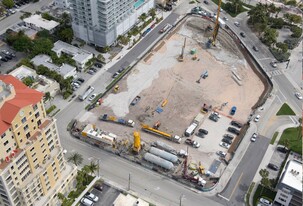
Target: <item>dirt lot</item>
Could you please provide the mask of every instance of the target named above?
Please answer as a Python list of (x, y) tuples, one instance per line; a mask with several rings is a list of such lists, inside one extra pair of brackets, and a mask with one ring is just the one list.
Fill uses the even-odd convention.
[[(136, 121), (136, 129), (140, 130), (140, 123), (144, 123), (152, 126), (157, 121), (161, 122), (160, 130), (181, 136), (194, 118), (199, 113), (203, 103), (210, 105), (224, 116), (212, 127), (207, 120), (202, 123), (202, 128), (211, 127), (215, 132), (217, 127), (222, 127), (222, 134), (210, 134), (207, 138), (198, 140), (201, 144), (200, 149), (191, 149), (191, 156), (197, 161), (202, 161), (207, 170), (213, 159), (209, 157), (214, 155), (218, 149), (223, 150), (218, 145), (222, 136), (226, 131), (227, 126), (232, 118), (242, 122), (246, 121), (251, 111), (251, 107), (255, 104), (264, 89), (264, 85), (253, 72), (228, 35), (221, 30), (218, 36), (217, 46), (206, 50), (205, 43), (212, 32), (204, 32), (209, 23), (200, 18), (190, 17), (170, 35), (156, 46), (153, 51), (134, 67), (129, 75), (119, 82), (120, 89), (117, 94), (111, 93), (105, 97), (102, 105), (87, 113), (85, 120), (95, 123), (99, 127), (123, 137), (127, 137), (132, 140), (132, 129), (114, 124), (98, 121), (97, 117), (105, 113)], [(146, 142), (152, 142), (160, 138), (141, 132), (142, 140)], [(184, 51), (184, 62), (177, 61), (186, 37), (186, 45)], [(181, 145), (163, 140), (178, 149), (185, 149), (186, 145), (182, 143)], [(134, 106), (129, 106), (131, 102), (139, 94), (142, 99)], [(237, 106), (237, 113), (232, 117), (228, 116), (232, 106)], [(208, 71), (209, 77), (196, 82), (204, 71)], [(197, 60), (192, 60), (193, 55), (189, 53), (195, 48)], [(239, 77), (238, 84), (233, 78), (232, 70)], [(213, 138), (216, 138), (213, 149), (206, 147), (214, 142)], [(166, 98), (168, 102), (164, 108), (160, 106)], [(159, 106), (164, 111), (159, 114), (155, 111)], [(227, 106), (219, 110), (223, 102), (228, 102)]]

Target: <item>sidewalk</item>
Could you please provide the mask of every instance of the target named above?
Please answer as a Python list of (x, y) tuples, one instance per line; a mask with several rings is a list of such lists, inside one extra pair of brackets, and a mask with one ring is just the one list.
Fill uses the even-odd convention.
[(249, 204), (252, 205), (253, 205), (253, 197), (256, 190), (262, 178), (259, 173), (260, 170), (268, 167), (267, 166), (267, 165), (269, 162), (276, 149), (276, 147), (284, 130), (290, 127), (295, 127), (299, 125), (293, 124), (288, 124), (282, 126), (277, 129), (277, 133), (278, 131), (279, 133), (273, 145), (270, 144), (260, 164), (256, 174), (255, 175), (252, 182), (256, 183), (255, 184), (251, 192), (249, 200)]

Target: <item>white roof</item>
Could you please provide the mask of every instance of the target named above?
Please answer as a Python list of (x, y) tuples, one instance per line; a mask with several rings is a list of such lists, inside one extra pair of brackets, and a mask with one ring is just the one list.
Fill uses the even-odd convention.
[(34, 77), (37, 75), (35, 71), (35, 70), (32, 69), (26, 66), (22, 65), (9, 73), (11, 74), (11, 75), (22, 81), (25, 78), (29, 76)]
[(126, 197), (124, 194), (120, 193), (118, 197), (116, 199), (113, 204), (113, 206), (147, 206), (150, 204), (145, 201), (139, 198), (138, 199), (133, 196), (132, 196), (128, 194), (127, 195)]
[(302, 163), (298, 161), (294, 160), (290, 160), (286, 168), (283, 176), (281, 182), (282, 183), (299, 191), (302, 192)]
[(33, 15), (27, 18), (23, 19), (23, 21), (29, 24), (32, 24), (36, 26), (37, 27), (45, 29), (49, 31), (58, 26), (60, 24), (57, 22), (52, 20), (50, 21), (43, 18), (42, 17), (41, 15), (36, 14), (34, 15)]
[(63, 52), (68, 54), (74, 57), (71, 57), (77, 62), (83, 63), (81, 62), (86, 61), (89, 59), (93, 57), (92, 53), (74, 46), (67, 43), (59, 40), (60, 41), (55, 42), (53, 47), (52, 50), (53, 51), (57, 53), (59, 53)]

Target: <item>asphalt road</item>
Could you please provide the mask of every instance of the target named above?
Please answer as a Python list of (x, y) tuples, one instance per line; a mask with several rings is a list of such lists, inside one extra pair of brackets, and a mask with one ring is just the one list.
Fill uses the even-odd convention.
[(213, 199), (219, 202), (224, 205), (230, 205), (237, 206), (244, 205), (244, 198), (247, 191), (256, 173), (260, 163), (261, 162), (269, 144), (270, 139), (263, 136), (258, 136), (256, 142), (250, 144), (245, 154), (239, 164), (232, 177), (226, 187), (221, 193), (222, 197), (217, 197)]

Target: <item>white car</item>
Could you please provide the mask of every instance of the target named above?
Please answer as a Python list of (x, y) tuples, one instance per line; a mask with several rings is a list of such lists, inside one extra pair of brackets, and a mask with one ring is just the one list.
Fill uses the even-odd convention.
[(216, 154), (221, 157), (225, 157), (226, 155), (226, 153), (222, 151), (217, 151)]
[(212, 114), (218, 116), (216, 117), (221, 118), (221, 115), (217, 112), (213, 112)]
[(258, 122), (260, 119), (260, 115), (257, 115), (254, 120), (256, 122)]
[(251, 140), (250, 138), (251, 142), (255, 142), (257, 137), (257, 135), (258, 134), (254, 133), (251, 138)]
[(240, 23), (238, 22), (233, 23), (238, 27), (240, 26)]
[(264, 198), (260, 198), (259, 202), (260, 201), (261, 204), (262, 202), (262, 205), (269, 206), (273, 205), (272, 204), (270, 201)]
[(92, 101), (97, 95), (98, 94), (93, 94), (89, 97), (88, 101)]
[(296, 92), (295, 95), (299, 100), (302, 100), (303, 99), (302, 95), (298, 92)]
[(88, 192), (87, 192), (85, 196), (87, 198), (95, 202), (97, 202), (99, 199), (97, 196), (92, 193)]
[(228, 18), (227, 17), (223, 17), (224, 22), (225, 21), (228, 21)]
[(278, 67), (277, 66), (276, 62), (274, 61), (273, 61), (269, 64), (274, 68)]
[(219, 145), (224, 148), (229, 149), (230, 145), (224, 142), (220, 142), (220, 144)]

